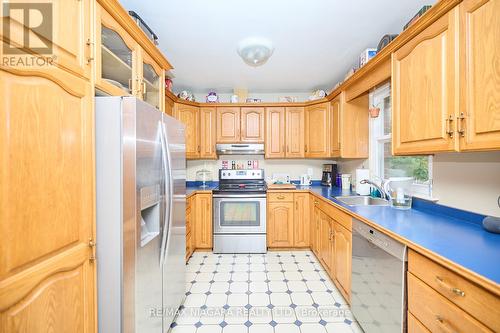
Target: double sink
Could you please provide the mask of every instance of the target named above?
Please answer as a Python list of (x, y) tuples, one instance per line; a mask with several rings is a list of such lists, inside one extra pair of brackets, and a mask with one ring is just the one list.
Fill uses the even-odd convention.
[(388, 206), (390, 202), (386, 200), (381, 198), (376, 198), (368, 196), (338, 196), (334, 198), (345, 204), (351, 206)]

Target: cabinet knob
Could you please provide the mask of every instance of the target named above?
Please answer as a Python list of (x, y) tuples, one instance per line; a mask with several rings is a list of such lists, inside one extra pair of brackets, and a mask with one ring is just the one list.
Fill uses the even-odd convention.
[(461, 137), (464, 137), (465, 135), (465, 126), (461, 126), (465, 124), (465, 116), (463, 112), (461, 112), (459, 116), (457, 118), (457, 127), (458, 127), (457, 131)]

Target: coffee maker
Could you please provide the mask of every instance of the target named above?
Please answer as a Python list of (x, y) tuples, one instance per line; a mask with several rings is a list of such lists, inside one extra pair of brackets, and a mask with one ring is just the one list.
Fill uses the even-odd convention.
[(335, 185), (335, 181), (337, 176), (337, 164), (323, 164), (323, 169), (322, 176), (321, 185), (328, 186), (330, 186)]

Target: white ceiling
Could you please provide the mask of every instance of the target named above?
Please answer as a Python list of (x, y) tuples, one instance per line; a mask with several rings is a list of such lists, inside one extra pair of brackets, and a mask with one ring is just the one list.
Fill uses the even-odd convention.
[[(147, 23), (159, 37), (159, 46), (174, 67), (174, 89), (190, 89), (197, 93), (214, 89), (220, 93), (232, 91), (233, 87), (247, 88), (252, 92), (303, 92), (318, 88), (329, 90), (339, 81), (356, 61), (358, 56), (366, 47), (376, 47), (381, 37), (387, 33), (399, 33), (406, 22), (425, 4), (433, 4), (433, 0), (247, 0), (120, 0), (126, 9), (136, 11)], [(237, 44), (241, 39), (252, 36), (265, 37), (274, 42), (275, 50), (269, 61), (261, 67), (254, 68), (245, 64), (236, 52)]]

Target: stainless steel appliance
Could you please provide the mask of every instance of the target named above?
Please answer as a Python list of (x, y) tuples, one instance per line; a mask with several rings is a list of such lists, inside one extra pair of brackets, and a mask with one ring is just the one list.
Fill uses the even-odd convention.
[(267, 187), (264, 178), (264, 170), (219, 170), (219, 188), (213, 191), (213, 210), (214, 226), (213, 253), (264, 253), (267, 251), (266, 242), (266, 193)]
[(406, 292), (407, 249), (405, 245), (375, 230), (363, 222), (353, 219), (352, 250), (352, 312), (365, 333), (379, 333), (406, 332)]
[(173, 320), (174, 312), (183, 302), (185, 283), (185, 158), (184, 125), (134, 97), (96, 97), (96, 163), (97, 227), (98, 323), (99, 332), (166, 332)]
[(323, 164), (323, 169), (322, 176), (321, 185), (328, 186), (334, 186), (335, 184), (337, 172), (337, 164)]
[(265, 151), (264, 148), (264, 144), (248, 144), (237, 143), (233, 144), (216, 144), (216, 153), (219, 155), (264, 155)]

